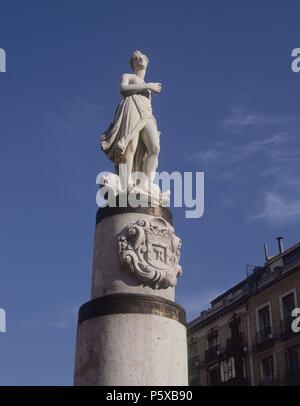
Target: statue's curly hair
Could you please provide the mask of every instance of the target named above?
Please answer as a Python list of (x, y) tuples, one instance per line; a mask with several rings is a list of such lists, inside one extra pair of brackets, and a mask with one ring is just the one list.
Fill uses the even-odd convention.
[(130, 66), (132, 70), (134, 69), (133, 64), (133, 63), (137, 56), (141, 56), (141, 55), (145, 57), (147, 62), (147, 66), (149, 63), (149, 59), (146, 55), (142, 54), (139, 50), (136, 50), (132, 55), (129, 61)]

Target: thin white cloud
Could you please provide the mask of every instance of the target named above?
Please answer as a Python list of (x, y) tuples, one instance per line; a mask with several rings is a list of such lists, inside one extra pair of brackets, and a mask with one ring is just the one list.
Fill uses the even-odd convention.
[(225, 206), (231, 209), (237, 206), (235, 205), (237, 204), (235, 200), (228, 196), (223, 195), (222, 198), (223, 203), (224, 201)]
[[(235, 142), (222, 143), (222, 145), (215, 144), (207, 149), (188, 155), (187, 160), (199, 163), (207, 168), (212, 165), (226, 164), (235, 165), (242, 161), (243, 163), (246, 158), (252, 159), (253, 155), (262, 153), (275, 160), (279, 159), (282, 160), (282, 156), (284, 152), (283, 144), (286, 144), (290, 136), (289, 132), (285, 132), (263, 137), (247, 142), (239, 143)], [(285, 158), (288, 158), (288, 152), (285, 150)]]
[(262, 176), (267, 179), (271, 179), (271, 183), (275, 185), (277, 190), (283, 193), (283, 189), (288, 192), (293, 191), (300, 190), (300, 179), (298, 174), (299, 172), (299, 168), (300, 158), (296, 165), (294, 165), (293, 162), (288, 162), (287, 165), (276, 164), (271, 167), (267, 168), (263, 173), (262, 171)]
[(264, 127), (265, 126), (276, 125), (288, 122), (298, 118), (294, 116), (290, 115), (267, 115), (257, 112), (252, 112), (246, 111), (240, 106), (234, 106), (229, 116), (223, 120), (222, 124), (224, 129), (230, 132), (240, 132), (248, 128)]
[(243, 145), (239, 147), (239, 159), (243, 159), (248, 156), (257, 153), (261, 153), (263, 152), (273, 156), (278, 150), (285, 141), (288, 135), (287, 133), (280, 133), (250, 142)]
[(212, 147), (208, 149), (203, 151), (200, 151), (192, 156), (191, 159), (194, 161), (199, 161), (205, 163), (216, 161), (221, 155), (221, 150), (220, 150), (215, 147)]
[[(189, 159), (201, 166), (203, 170), (216, 180), (239, 187), (235, 194), (231, 188), (227, 195), (223, 192), (223, 202), (226, 207), (239, 206), (238, 200), (242, 194), (247, 194), (246, 187), (252, 194), (255, 189), (256, 199), (249, 195), (249, 204), (246, 208), (243, 202), (242, 210), (246, 211), (245, 218), (247, 222), (255, 219), (267, 222), (271, 224), (286, 224), (297, 221), (300, 216), (300, 196), (298, 192), (300, 185), (299, 171), (300, 167), (300, 155), (298, 127), (300, 117), (289, 115), (267, 115), (263, 113), (247, 111), (241, 108), (235, 107), (228, 118), (223, 121), (223, 126), (226, 130), (230, 129), (236, 131), (243, 130), (244, 137), (228, 137), (223, 133), (220, 142), (216, 142), (201, 151), (190, 155)], [(255, 204), (260, 204), (259, 209), (255, 210)], [(249, 216), (249, 212), (255, 213)]]
[(262, 209), (256, 214), (249, 217), (249, 220), (262, 219), (266, 220), (268, 223), (280, 225), (285, 223), (296, 222), (300, 222), (300, 199), (287, 197), (278, 193), (270, 192), (264, 192), (263, 199)]

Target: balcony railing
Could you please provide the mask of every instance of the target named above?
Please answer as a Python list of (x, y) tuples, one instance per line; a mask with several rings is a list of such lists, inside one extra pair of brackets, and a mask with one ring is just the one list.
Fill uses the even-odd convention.
[(297, 368), (289, 369), (285, 375), (285, 384), (291, 386), (299, 386), (300, 384), (300, 367)]
[(293, 318), (290, 316), (287, 317), (281, 321), (281, 339), (286, 340), (296, 335), (297, 334), (293, 332), (291, 326), (292, 326)]
[(245, 344), (244, 339), (244, 337), (242, 333), (237, 334), (239, 335), (235, 335), (226, 340), (228, 341), (227, 342), (226, 347), (227, 353), (234, 354), (242, 352)]
[(220, 346), (218, 345), (211, 347), (207, 350), (205, 352), (205, 362), (208, 363), (218, 360), (218, 359), (220, 352)]
[(273, 330), (271, 326), (268, 326), (266, 327), (258, 332), (257, 331), (256, 338), (255, 348), (257, 351), (261, 351), (268, 348), (274, 344), (274, 339)]

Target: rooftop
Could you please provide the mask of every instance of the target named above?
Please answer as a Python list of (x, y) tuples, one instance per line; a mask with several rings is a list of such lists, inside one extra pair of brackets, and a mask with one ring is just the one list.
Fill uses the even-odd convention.
[(266, 263), (262, 266), (247, 266), (247, 277), (211, 301), (211, 306), (209, 309), (202, 311), (198, 317), (189, 323), (188, 327), (192, 327), (199, 324), (208, 324), (211, 320), (224, 314), (241, 304), (248, 297), (267, 287), (278, 280), (296, 269), (299, 269), (300, 263), (300, 242), (285, 250), (283, 249), (282, 238), (278, 245), (280, 250), (277, 255), (270, 257), (266, 255)]

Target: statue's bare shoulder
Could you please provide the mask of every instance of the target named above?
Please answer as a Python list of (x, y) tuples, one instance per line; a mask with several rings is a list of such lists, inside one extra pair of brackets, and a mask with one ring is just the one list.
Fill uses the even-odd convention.
[(121, 83), (123, 84), (134, 83), (132, 84), (138, 83), (140, 82), (135, 74), (129, 73), (124, 73), (121, 78)]

